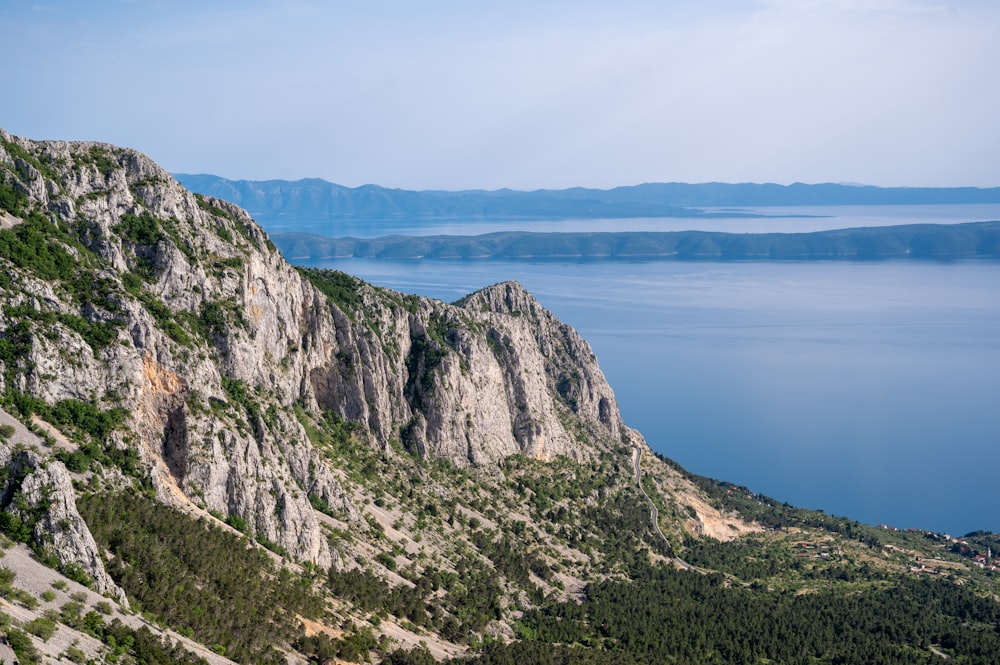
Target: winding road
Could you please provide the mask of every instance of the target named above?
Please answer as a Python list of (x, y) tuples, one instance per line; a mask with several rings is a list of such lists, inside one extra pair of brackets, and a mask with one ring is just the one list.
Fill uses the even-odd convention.
[(637, 447), (633, 449), (633, 464), (636, 484), (650, 506), (651, 518), (654, 529), (668, 546), (671, 545), (661, 530), (658, 523), (658, 510), (651, 498), (644, 489), (641, 483), (641, 472), (640, 465), (642, 453), (641, 448)]
[[(636, 485), (649, 504), (652, 523), (656, 532), (665, 543), (670, 550), (674, 551), (669, 541), (660, 528), (658, 520), (658, 509), (653, 501), (642, 486), (641, 479), (641, 470), (640, 466), (642, 453), (642, 449), (636, 446), (633, 450), (633, 465)], [(680, 568), (686, 570), (693, 570), (704, 575), (708, 573), (689, 564), (677, 556), (673, 556), (672, 561)]]

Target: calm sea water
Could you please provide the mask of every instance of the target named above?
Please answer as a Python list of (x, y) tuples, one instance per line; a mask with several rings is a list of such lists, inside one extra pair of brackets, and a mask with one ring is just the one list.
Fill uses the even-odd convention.
[[(590, 342), (617, 396), (625, 421), (642, 432), (652, 447), (694, 472), (743, 484), (780, 500), (864, 521), (962, 534), (975, 529), (1000, 530), (996, 485), (1000, 450), (1000, 262), (627, 262), (393, 261), (352, 259), (310, 264), (340, 269), (385, 287), (451, 301), (491, 283), (514, 278)], [(860, 210), (851, 218), (900, 212), (894, 223), (916, 221), (912, 213), (885, 208)], [(935, 221), (973, 221), (946, 214)]]
[(512, 230), (527, 230), (541, 232), (669, 231), (694, 230), (753, 233), (762, 232), (807, 232), (842, 228), (882, 226), (912, 223), (954, 223), (976, 221), (1000, 220), (1000, 204), (972, 204), (966, 205), (862, 206), (823, 206), (704, 209), (711, 213), (723, 216), (726, 212), (767, 216), (757, 218), (735, 217), (684, 217), (617, 219), (517, 220), (355, 220), (299, 219), (256, 217), (262, 226), (270, 233), (294, 231), (334, 237), (369, 238), (390, 235), (473, 235)]

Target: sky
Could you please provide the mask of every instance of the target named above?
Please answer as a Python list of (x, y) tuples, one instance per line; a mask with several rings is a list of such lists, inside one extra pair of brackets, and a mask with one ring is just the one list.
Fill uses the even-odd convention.
[(611, 187), (649, 182), (846, 182), (885, 186), (1000, 186), (1000, 3), (993, 0), (628, 0), (146, 0), (31, 2), (0, 0), (0, 128), (30, 139), (101, 140), (138, 149), (174, 173), (210, 173), (234, 179), (294, 179), (316, 176), (351, 187), (370, 183), (406, 189)]

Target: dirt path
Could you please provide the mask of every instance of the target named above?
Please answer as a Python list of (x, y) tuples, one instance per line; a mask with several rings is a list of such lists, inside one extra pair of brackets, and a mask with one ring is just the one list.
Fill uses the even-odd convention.
[(932, 653), (946, 660), (950, 658), (949, 654), (945, 653), (935, 646), (931, 645), (929, 649)]

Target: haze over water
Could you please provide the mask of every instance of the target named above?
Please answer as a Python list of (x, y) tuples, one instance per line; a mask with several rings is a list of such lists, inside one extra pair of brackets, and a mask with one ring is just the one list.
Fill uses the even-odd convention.
[[(924, 528), (959, 535), (975, 529), (1000, 530), (995, 469), (1000, 468), (1000, 426), (995, 405), (1000, 389), (1000, 262), (852, 262), (396, 261), (351, 259), (310, 265), (337, 268), (387, 287), (451, 301), (491, 283), (514, 278), (590, 342), (616, 393), (625, 421), (642, 432), (653, 449), (676, 460), (692, 472), (739, 483), (780, 500), (875, 524)], [(835, 228), (865, 225), (850, 222), (860, 217), (919, 221), (912, 212), (879, 206), (828, 219)], [(980, 220), (1000, 218), (1000, 206), (942, 206), (933, 216), (965, 222), (963, 209)]]
[[(550, 219), (478, 220), (456, 219), (434, 220), (395, 219), (381, 220), (361, 219), (341, 220), (254, 216), (269, 233), (286, 232), (312, 233), (329, 237), (345, 237), (368, 238), (392, 235), (430, 236), (435, 235), (476, 235), (501, 231), (572, 232), (673, 231), (695, 230), (746, 233), (779, 232), (783, 233), (808, 232), (857, 227), (876, 227), (916, 223), (950, 224), (964, 222), (1000, 220), (1000, 204), (970, 204), (962, 205), (804, 206), (737, 208), (701, 208), (710, 216), (610, 219)], [(725, 216), (728, 212), (746, 216)]]

